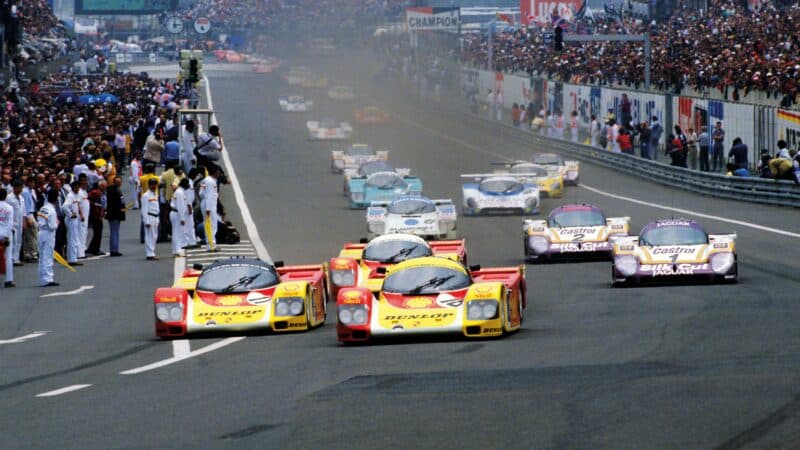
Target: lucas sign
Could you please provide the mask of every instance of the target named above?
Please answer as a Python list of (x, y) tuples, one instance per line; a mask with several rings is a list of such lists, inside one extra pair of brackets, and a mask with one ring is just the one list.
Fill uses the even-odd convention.
[(410, 7), (406, 9), (406, 25), (408, 31), (433, 30), (458, 30), (460, 23), (460, 9), (457, 7)]

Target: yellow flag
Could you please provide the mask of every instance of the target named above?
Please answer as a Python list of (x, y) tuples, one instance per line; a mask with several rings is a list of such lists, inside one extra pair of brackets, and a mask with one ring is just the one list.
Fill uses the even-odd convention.
[(57, 251), (54, 251), (54, 258), (57, 262), (65, 267), (72, 272), (77, 272), (75, 268), (70, 265)]

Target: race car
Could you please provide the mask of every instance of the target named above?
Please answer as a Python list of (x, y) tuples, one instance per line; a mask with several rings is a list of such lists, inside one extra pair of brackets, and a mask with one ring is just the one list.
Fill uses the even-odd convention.
[(303, 80), (311, 76), (310, 70), (302, 66), (293, 66), (289, 70), (284, 77), (289, 85), (300, 85)]
[(351, 125), (346, 122), (342, 122), (332, 119), (324, 119), (321, 121), (307, 121), (306, 124), (310, 139), (315, 140), (343, 140), (350, 139), (353, 131)]
[(327, 298), (325, 272), (323, 265), (284, 266), (279, 261), (273, 265), (258, 259), (232, 258), (215, 262), (206, 266), (197, 265), (185, 271), (172, 287), (157, 289), (154, 296), (155, 334), (163, 338), (181, 338), (193, 333), (222, 331), (239, 332), (249, 330), (268, 330), (276, 332), (303, 331), (325, 324)]
[(537, 184), (526, 180), (535, 174), (462, 174), (462, 193), (463, 197), (462, 214), (467, 215), (492, 214), (501, 213), (526, 214), (535, 214), (539, 212), (539, 192)]
[(456, 207), (451, 199), (439, 199), (433, 200), (420, 195), (413, 195), (400, 197), (390, 202), (372, 201), (367, 210), (366, 218), (367, 220), (368, 238), (393, 233), (407, 233), (417, 235), (429, 239), (456, 239)]
[(365, 179), (372, 174), (380, 172), (393, 172), (402, 177), (410, 176), (412, 170), (408, 168), (395, 168), (388, 161), (382, 160), (377, 160), (375, 161), (366, 162), (354, 169), (350, 168), (346, 168), (343, 170), (344, 180), (344, 192), (345, 196), (349, 197), (350, 181), (355, 178), (363, 178)]
[(345, 244), (339, 255), (330, 260), (328, 266), (328, 286), (330, 290), (329, 298), (335, 298), (340, 288), (355, 287), (365, 287), (374, 292), (379, 291), (384, 277), (376, 273), (377, 267), (387, 267), (412, 258), (430, 256), (438, 256), (452, 259), (465, 264), (467, 260), (465, 240), (426, 241), (420, 237), (408, 234), (398, 233), (377, 237), (368, 241), (364, 239), (359, 243), (349, 243)]
[(556, 168), (563, 177), (564, 184), (569, 185), (577, 186), (579, 182), (579, 161), (565, 161), (560, 155), (553, 153), (541, 153), (533, 156), (531, 162), (538, 165), (552, 167)]
[(377, 273), (386, 272), (382, 287), (376, 294), (368, 288), (361, 287), (340, 289), (337, 295), (337, 339), (346, 343), (368, 341), (374, 338), (441, 333), (474, 338), (497, 337), (520, 329), (526, 304), (526, 291), (524, 266), (483, 269), (478, 266), (467, 267), (450, 259), (432, 256), (410, 259), (391, 267), (375, 269)]
[(306, 88), (323, 88), (328, 86), (328, 81), (327, 77), (320, 75), (314, 74), (310, 74), (300, 80), (299, 85)]
[(367, 144), (353, 144), (343, 150), (331, 150), (331, 169), (332, 173), (342, 173), (347, 170), (357, 169), (363, 164), (374, 161), (387, 161), (389, 152), (386, 150), (377, 151)]
[(644, 227), (639, 236), (622, 237), (615, 240), (612, 252), (612, 282), (615, 287), (632, 283), (647, 282), (714, 281), (735, 283), (738, 278), (738, 265), (735, 245), (737, 236), (735, 233), (709, 235), (699, 223), (686, 219), (668, 219), (653, 221)]
[(354, 111), (354, 117), (356, 122), (366, 124), (381, 124), (389, 122), (390, 116), (386, 110), (375, 106), (366, 106), (368, 107), (359, 108)]
[(278, 69), (281, 65), (281, 61), (274, 57), (265, 57), (267, 58), (257, 60), (255, 61), (254, 70), (257, 73), (271, 73)]
[(552, 210), (546, 220), (523, 220), (524, 248), (526, 261), (538, 261), (559, 258), (582, 258), (591, 257), (610, 258), (614, 240), (628, 235), (630, 217), (606, 218), (601, 209), (591, 205), (581, 204), (560, 206)]
[(333, 87), (328, 91), (328, 95), (330, 99), (337, 100), (351, 100), (355, 98), (355, 94), (353, 88), (346, 86), (342, 85), (338, 85)]
[(370, 175), (365, 178), (350, 178), (348, 186), (350, 208), (355, 209), (360, 209), (368, 207), (374, 201), (392, 201), (398, 198), (409, 195), (420, 195), (422, 190), (422, 183), (420, 179), (414, 176), (403, 176), (396, 172), (378, 172)]
[(282, 111), (287, 112), (305, 112), (311, 110), (313, 104), (313, 100), (306, 99), (302, 96), (296, 95), (290, 95), (286, 96), (279, 96), (279, 103)]
[(247, 56), (241, 53), (231, 50), (216, 50), (212, 52), (215, 56), (217, 61), (220, 62), (241, 63), (246, 62)]
[(501, 162), (491, 163), (496, 166), (502, 166), (506, 168), (495, 172), (497, 173), (528, 174), (532, 175), (522, 180), (526, 182), (536, 183), (539, 189), (540, 197), (558, 198), (563, 196), (563, 177), (557, 169), (539, 165), (523, 161), (511, 162), (513, 163)]

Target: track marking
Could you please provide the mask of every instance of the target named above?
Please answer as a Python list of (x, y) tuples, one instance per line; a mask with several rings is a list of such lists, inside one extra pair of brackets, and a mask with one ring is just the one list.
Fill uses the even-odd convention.
[(36, 395), (36, 397), (51, 397), (56, 396), (75, 391), (86, 388), (92, 386), (91, 384), (77, 384), (42, 393)]
[[(754, 223), (727, 218), (684, 209), (680, 209), (610, 193), (582, 183), (579, 186), (597, 194), (657, 209), (667, 210), (694, 216), (742, 226), (758, 230), (795, 238), (800, 238), (800, 233), (791, 232)], [(415, 127), (422, 129), (438, 136), (446, 140), (453, 142), (480, 153), (486, 154), (511, 161), (514, 159), (507, 156), (480, 148), (469, 143), (425, 126), (413, 120), (400, 117), (399, 119)]]
[(160, 368), (169, 365), (207, 353), (245, 339), (245, 336), (238, 336), (224, 339), (197, 350), (195, 350), (180, 356), (174, 356), (170, 358), (140, 367), (120, 372), (121, 375), (129, 375), (136, 374)]
[(178, 358), (184, 358), (191, 353), (190, 341), (186, 339), (177, 339), (172, 341), (173, 351), (173, 357)]
[(76, 289), (71, 291), (55, 292), (47, 294), (41, 295), (40, 298), (63, 296), (75, 295), (85, 291), (92, 290), (95, 286), (91, 285), (83, 285)]
[(37, 331), (26, 335), (17, 337), (12, 339), (4, 340), (0, 340), (0, 345), (7, 344), (23, 343), (24, 342), (44, 335), (48, 333), (48, 331)]

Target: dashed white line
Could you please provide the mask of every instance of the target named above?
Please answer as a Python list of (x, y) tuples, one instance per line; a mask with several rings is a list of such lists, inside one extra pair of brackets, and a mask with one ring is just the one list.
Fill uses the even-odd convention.
[(64, 296), (75, 295), (94, 288), (94, 285), (83, 285), (76, 289), (71, 291), (55, 292), (47, 294), (41, 295), (40, 298), (44, 298), (60, 296)]
[(36, 397), (52, 397), (79, 390), (92, 386), (91, 384), (78, 384), (74, 385), (68, 386), (62, 388), (42, 393), (36, 395)]
[(178, 358), (184, 358), (190, 354), (191, 350), (190, 341), (186, 339), (177, 339), (172, 341), (173, 349), (173, 357)]
[(121, 372), (122, 375), (131, 375), (153, 370), (166, 366), (194, 357), (210, 352), (245, 339), (245, 336), (237, 336), (224, 339), (197, 350), (191, 351), (183, 356), (176, 356), (150, 364)]
[(24, 342), (44, 335), (48, 333), (48, 331), (38, 331), (22, 336), (11, 339), (5, 340), (0, 340), (0, 345), (7, 344), (23, 343)]

